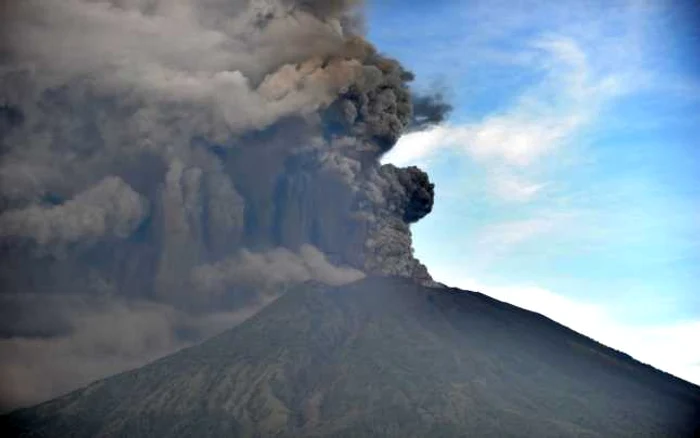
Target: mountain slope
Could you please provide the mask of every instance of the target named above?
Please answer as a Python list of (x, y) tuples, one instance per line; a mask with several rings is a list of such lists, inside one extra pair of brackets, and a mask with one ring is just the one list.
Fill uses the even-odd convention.
[(700, 423), (700, 388), (646, 366), (536, 314), (497, 301), (480, 294), (449, 289), (429, 289), (398, 278), (370, 278), (338, 289), (307, 285), (290, 292), (244, 324), (210, 340), (139, 369), (112, 377), (37, 407), (17, 411), (2, 419), (3, 436), (54, 437), (99, 437), (338, 436), (416, 436), (571, 436), (592, 437), (691, 436)]

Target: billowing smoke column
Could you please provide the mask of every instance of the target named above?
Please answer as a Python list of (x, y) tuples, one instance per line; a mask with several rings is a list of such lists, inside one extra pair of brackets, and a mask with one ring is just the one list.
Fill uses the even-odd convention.
[(399, 275), (430, 283), (428, 271), (412, 255), (409, 225), (431, 212), (434, 187), (420, 169), (379, 165), (379, 157), (391, 148), (403, 131), (439, 121), (450, 107), (425, 96), (414, 107), (408, 86), (413, 76), (362, 39), (361, 5), (354, 1), (254, 0), (26, 0), (20, 2), (3, 1), (0, 46), (0, 282), (0, 409), (40, 401), (105, 375), (139, 365), (218, 332), (249, 316), (293, 284), (313, 280), (335, 285), (354, 281), (369, 273)]

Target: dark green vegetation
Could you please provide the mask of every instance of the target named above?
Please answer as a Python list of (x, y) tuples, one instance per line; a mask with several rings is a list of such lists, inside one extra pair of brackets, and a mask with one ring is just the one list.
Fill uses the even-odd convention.
[(602, 437), (691, 436), (700, 423), (700, 389), (599, 344), (545, 318), (476, 293), (447, 289), (431, 289), (395, 278), (371, 278), (342, 288), (325, 288), (307, 285), (291, 292), (242, 325), (200, 345), (165, 358), (139, 369), (109, 378), (38, 407), (18, 411), (2, 419), (3, 436), (54, 437), (296, 437), (300, 436), (481, 437)]

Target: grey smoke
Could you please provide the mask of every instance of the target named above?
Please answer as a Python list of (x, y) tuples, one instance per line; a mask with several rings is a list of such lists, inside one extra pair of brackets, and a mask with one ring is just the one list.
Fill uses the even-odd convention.
[(437, 91), (426, 94), (414, 94), (412, 101), (413, 105), (414, 116), (409, 129), (415, 131), (423, 130), (427, 128), (441, 123), (445, 121), (452, 111), (453, 107), (445, 97), (444, 92)]
[(302, 245), (298, 254), (284, 248), (277, 248), (264, 253), (254, 253), (244, 249), (235, 257), (223, 260), (213, 265), (204, 265), (196, 267), (191, 273), (194, 287), (203, 293), (210, 294), (223, 294), (229, 287), (244, 284), (267, 290), (277, 290), (280, 285), (301, 283), (313, 280), (330, 285), (341, 285), (353, 282), (364, 278), (365, 274), (356, 269), (345, 267), (338, 267), (330, 264), (323, 253), (311, 245)]
[(39, 246), (56, 246), (80, 241), (86, 243), (107, 237), (124, 239), (131, 235), (148, 214), (148, 202), (118, 177), (108, 177), (61, 205), (48, 207), (39, 205), (33, 205), (23, 209), (12, 210), (0, 215), (0, 237), (21, 237), (32, 239)]
[(0, 324), (0, 407), (6, 408), (40, 401), (111, 373), (136, 366), (206, 338), (248, 317), (294, 284), (313, 281), (336, 285), (354, 281), (369, 273), (400, 275), (430, 284), (430, 275), (412, 253), (410, 225), (431, 211), (435, 191), (424, 171), (379, 165), (379, 157), (392, 147), (403, 131), (441, 121), (449, 109), (442, 99), (412, 98), (408, 84), (414, 77), (397, 62), (384, 56), (363, 39), (360, 1), (262, 0), (27, 0), (1, 3), (0, 80), (0, 299), (5, 317)]
[[(0, 367), (2, 374), (0, 381), (0, 410), (33, 403), (68, 391), (102, 377), (136, 367), (194, 343), (205, 337), (212, 336), (243, 321), (271, 301), (274, 297), (253, 305), (233, 311), (225, 311), (194, 315), (188, 314), (168, 305), (146, 301), (111, 299), (101, 297), (68, 295), (60, 298), (64, 301), (52, 300), (53, 312), (64, 312), (69, 319), (72, 326), (70, 331), (54, 332), (49, 336), (4, 337), (0, 339)], [(38, 303), (47, 304), (45, 297)]]
[(41, 296), (34, 294), (3, 294), (0, 298), (0, 368), (1, 372), (0, 387), (0, 410), (41, 400), (108, 375), (138, 366), (218, 333), (243, 321), (278, 297), (284, 289), (298, 283), (312, 280), (332, 285), (341, 285), (364, 278), (364, 274), (356, 269), (332, 266), (315, 247), (304, 245), (298, 254), (281, 247), (264, 253), (253, 253), (243, 249), (239, 255), (212, 265), (199, 266), (191, 271), (193, 290), (201, 296), (224, 296), (229, 289), (245, 287), (257, 293), (233, 309), (188, 312), (171, 304), (139, 299), (126, 300), (112, 294), (102, 294)]

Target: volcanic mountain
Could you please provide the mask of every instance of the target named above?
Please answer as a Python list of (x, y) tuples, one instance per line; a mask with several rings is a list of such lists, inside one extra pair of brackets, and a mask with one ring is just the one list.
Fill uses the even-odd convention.
[(96, 382), (75, 392), (32, 408), (16, 411), (2, 418), (2, 436), (47, 437), (300, 437), (355, 437), (370, 436), (405, 437), (510, 436), (565, 437), (690, 437), (700, 427), (700, 388), (652, 368), (543, 317), (477, 293), (442, 287), (426, 287), (406, 278), (374, 276), (337, 288), (314, 283), (301, 284), (236, 328), (143, 367)]

